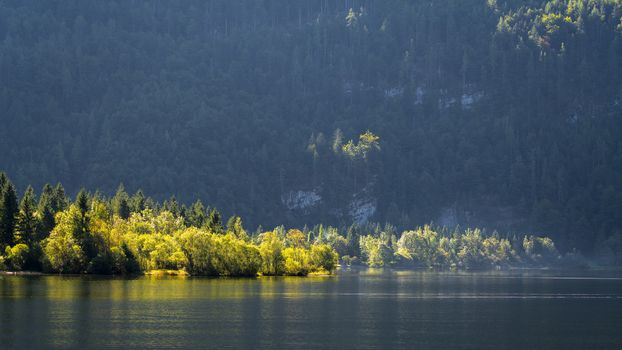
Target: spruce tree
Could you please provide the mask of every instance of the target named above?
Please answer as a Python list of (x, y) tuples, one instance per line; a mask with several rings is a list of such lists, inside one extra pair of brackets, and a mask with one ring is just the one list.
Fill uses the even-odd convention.
[(4, 187), (9, 181), (7, 176), (4, 172), (0, 172), (0, 193)]
[(69, 201), (65, 193), (65, 191), (61, 183), (59, 183), (55, 186), (54, 190), (53, 201), (52, 200), (53, 208), (55, 213), (61, 211), (65, 210), (68, 206), (69, 205)]
[(88, 204), (89, 198), (88, 200), (88, 195), (85, 190), (86, 189), (81, 189), (77, 195), (75, 201), (75, 202), (81, 213), (83, 217), (86, 217), (86, 215), (88, 211)]
[(195, 201), (192, 205), (188, 211), (186, 216), (186, 220), (187, 226), (202, 227), (206, 223), (207, 219), (206, 209), (200, 200)]
[(7, 178), (2, 189), (0, 191), (0, 247), (2, 247), (13, 244), (16, 217), (18, 210), (18, 206), (16, 193), (14, 185)]
[(56, 214), (54, 202), (55, 200), (55, 192), (50, 184), (45, 184), (42, 190), (37, 209), (37, 211), (39, 214), (40, 223), (39, 227), (38, 238), (41, 239), (48, 237), (55, 225), (55, 214)]
[(231, 233), (232, 234), (236, 237), (240, 239), (247, 240), (248, 236), (245, 229), (244, 229), (241, 217), (236, 215), (232, 215), (227, 222), (227, 233)]
[(180, 207), (174, 195), (172, 195), (169, 200), (165, 201), (163, 205), (164, 210), (166, 210), (177, 216), (180, 214)]
[(216, 208), (214, 208), (210, 210), (206, 224), (206, 226), (209, 230), (213, 232), (213, 233), (220, 234), (224, 233), (224, 230), (222, 222), (221, 215)]
[(34, 189), (29, 185), (19, 204), (19, 209), (16, 218), (16, 223), (14, 239), (14, 243), (23, 243), (29, 245), (37, 238), (37, 233), (39, 225), (39, 221), (36, 215), (36, 203)]
[(93, 240), (89, 231), (90, 222), (89, 221), (89, 196), (85, 189), (81, 189), (77, 195), (75, 201), (75, 205), (78, 209), (80, 214), (78, 228), (74, 238), (77, 240), (89, 262), (93, 258), (97, 255), (96, 249)]
[(130, 199), (129, 201), (130, 211), (136, 213), (142, 212), (146, 207), (146, 199), (142, 191), (142, 190), (139, 189)]
[(113, 199), (113, 205), (114, 213), (118, 216), (123, 219), (128, 219), (130, 215), (130, 207), (128, 202), (129, 198), (128, 194), (125, 192), (123, 184), (120, 184), (115, 195)]
[(88, 235), (88, 229), (89, 225), (88, 218), (89, 220), (88, 211), (88, 202), (89, 200), (87, 192), (82, 188), (77, 195), (74, 204), (78, 210), (80, 214), (77, 220), (79, 221), (78, 225), (77, 230), (74, 238), (80, 242), (86, 240)]

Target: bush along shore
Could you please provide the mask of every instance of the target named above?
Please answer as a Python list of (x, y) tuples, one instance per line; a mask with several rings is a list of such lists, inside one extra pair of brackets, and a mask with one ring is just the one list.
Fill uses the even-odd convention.
[(480, 229), (451, 230), (426, 226), (398, 234), (393, 225), (365, 224), (339, 228), (319, 225), (312, 228), (286, 229), (282, 226), (266, 231), (259, 228), (253, 232), (245, 230), (241, 217), (232, 215), (224, 225), (220, 212), (197, 201), (187, 208), (172, 198), (161, 203), (144, 196), (141, 191), (129, 196), (121, 186), (112, 198), (81, 190), (73, 201), (67, 197), (62, 185), (45, 185), (38, 199), (30, 186), (19, 199), (13, 185), (5, 174), (0, 173), (0, 271), (30, 271), (70, 274), (134, 274), (138, 273), (187, 275), (230, 276), (331, 274), (340, 262), (344, 266), (363, 264), (373, 267), (400, 266), (435, 268), (484, 269), (518, 266), (535, 267), (553, 266), (565, 262), (582, 263), (581, 255), (574, 253), (561, 257), (552, 240), (546, 237), (487, 234)]

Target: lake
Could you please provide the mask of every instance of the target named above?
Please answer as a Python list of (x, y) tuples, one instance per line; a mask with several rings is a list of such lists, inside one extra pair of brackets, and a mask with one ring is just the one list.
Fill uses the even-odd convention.
[(619, 272), (526, 271), (475, 273), (450, 273), (363, 269), (351, 271), (341, 271), (330, 277), (264, 277), (253, 279), (154, 277), (121, 278), (41, 276), (0, 276), (0, 349), (312, 349), (622, 349), (622, 278)]

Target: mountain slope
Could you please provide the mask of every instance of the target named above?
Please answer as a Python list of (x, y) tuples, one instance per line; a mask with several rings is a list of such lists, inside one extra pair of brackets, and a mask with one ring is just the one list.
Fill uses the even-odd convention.
[[(317, 222), (390, 221), (403, 226), (435, 221), (447, 224), (480, 225), (507, 230), (530, 230), (552, 234), (563, 248), (579, 247), (586, 251), (622, 230), (621, 86), (622, 72), (621, 2), (610, 0), (587, 1), (352, 1), (188, 1), (179, 3), (150, 1), (85, 1), (0, 1), (0, 165), (22, 189), (28, 182), (41, 187), (45, 181), (61, 181), (72, 194), (82, 186), (112, 193), (121, 181), (129, 191), (141, 188), (158, 199), (173, 193), (185, 203), (198, 197), (230, 214), (243, 215), (251, 225), (300, 224)], [(366, 129), (379, 136), (379, 147), (362, 157), (343, 148), (351, 138), (355, 146)]]

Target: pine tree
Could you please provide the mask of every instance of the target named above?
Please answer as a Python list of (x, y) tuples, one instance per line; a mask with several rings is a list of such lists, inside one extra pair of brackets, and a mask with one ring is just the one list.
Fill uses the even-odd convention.
[(0, 172), (0, 193), (4, 187), (9, 181), (7, 176), (4, 172)]
[(130, 207), (128, 202), (129, 198), (127, 192), (125, 192), (123, 184), (120, 184), (114, 197), (112, 201), (113, 205), (114, 214), (118, 216), (123, 219), (128, 219), (130, 215)]
[(13, 245), (16, 215), (18, 211), (18, 206), (15, 188), (11, 182), (7, 178), (2, 189), (0, 189), (0, 248), (9, 245)]
[(163, 205), (164, 210), (166, 210), (177, 216), (180, 214), (180, 207), (174, 195), (172, 195), (169, 200), (165, 201)]
[(59, 183), (55, 186), (54, 190), (53, 201), (52, 200), (53, 208), (55, 213), (58, 212), (65, 210), (69, 205), (69, 201), (65, 193), (65, 191), (61, 183)]
[(83, 217), (86, 217), (88, 210), (88, 202), (89, 200), (87, 192), (82, 188), (79, 192), (76, 197), (75, 202), (81, 213)]
[(200, 200), (195, 201), (192, 205), (188, 211), (186, 218), (186, 222), (188, 226), (198, 227), (202, 227), (206, 223), (207, 219), (206, 209)]
[(88, 234), (89, 221), (88, 210), (88, 204), (89, 200), (88, 195), (85, 189), (81, 189), (78, 193), (76, 197), (74, 205), (75, 205), (79, 212), (78, 223), (76, 231), (74, 232), (75, 238), (79, 242), (86, 241)]
[(19, 209), (16, 218), (16, 224), (14, 238), (15, 243), (23, 243), (29, 245), (36, 239), (39, 226), (39, 221), (36, 214), (36, 203), (34, 189), (29, 185), (19, 204)]
[(224, 233), (224, 229), (222, 223), (221, 215), (216, 208), (214, 208), (210, 210), (206, 224), (206, 226), (209, 230), (213, 232), (213, 233), (220, 234)]
[(136, 213), (142, 212), (146, 207), (146, 200), (142, 190), (139, 189), (131, 198), (129, 201), (130, 211)]
[(54, 227), (55, 225), (55, 214), (56, 214), (54, 202), (55, 191), (50, 184), (45, 184), (42, 190), (41, 196), (37, 207), (37, 211), (39, 215), (40, 222), (38, 236), (39, 239), (42, 239), (48, 236)]
[(75, 201), (75, 205), (79, 211), (78, 224), (76, 232), (74, 232), (74, 237), (82, 249), (88, 261), (89, 261), (95, 257), (97, 253), (93, 240), (89, 231), (90, 222), (89, 211), (89, 196), (85, 189), (81, 189), (77, 195)]
[(179, 213), (176, 215), (186, 220), (187, 220), (187, 218), (188, 210), (189, 210), (185, 204), (183, 204), (180, 206)]
[(234, 215), (235, 216), (231, 216), (227, 222), (227, 233), (231, 233), (232, 234), (239, 239), (247, 240), (248, 236), (243, 226), (241, 217)]

